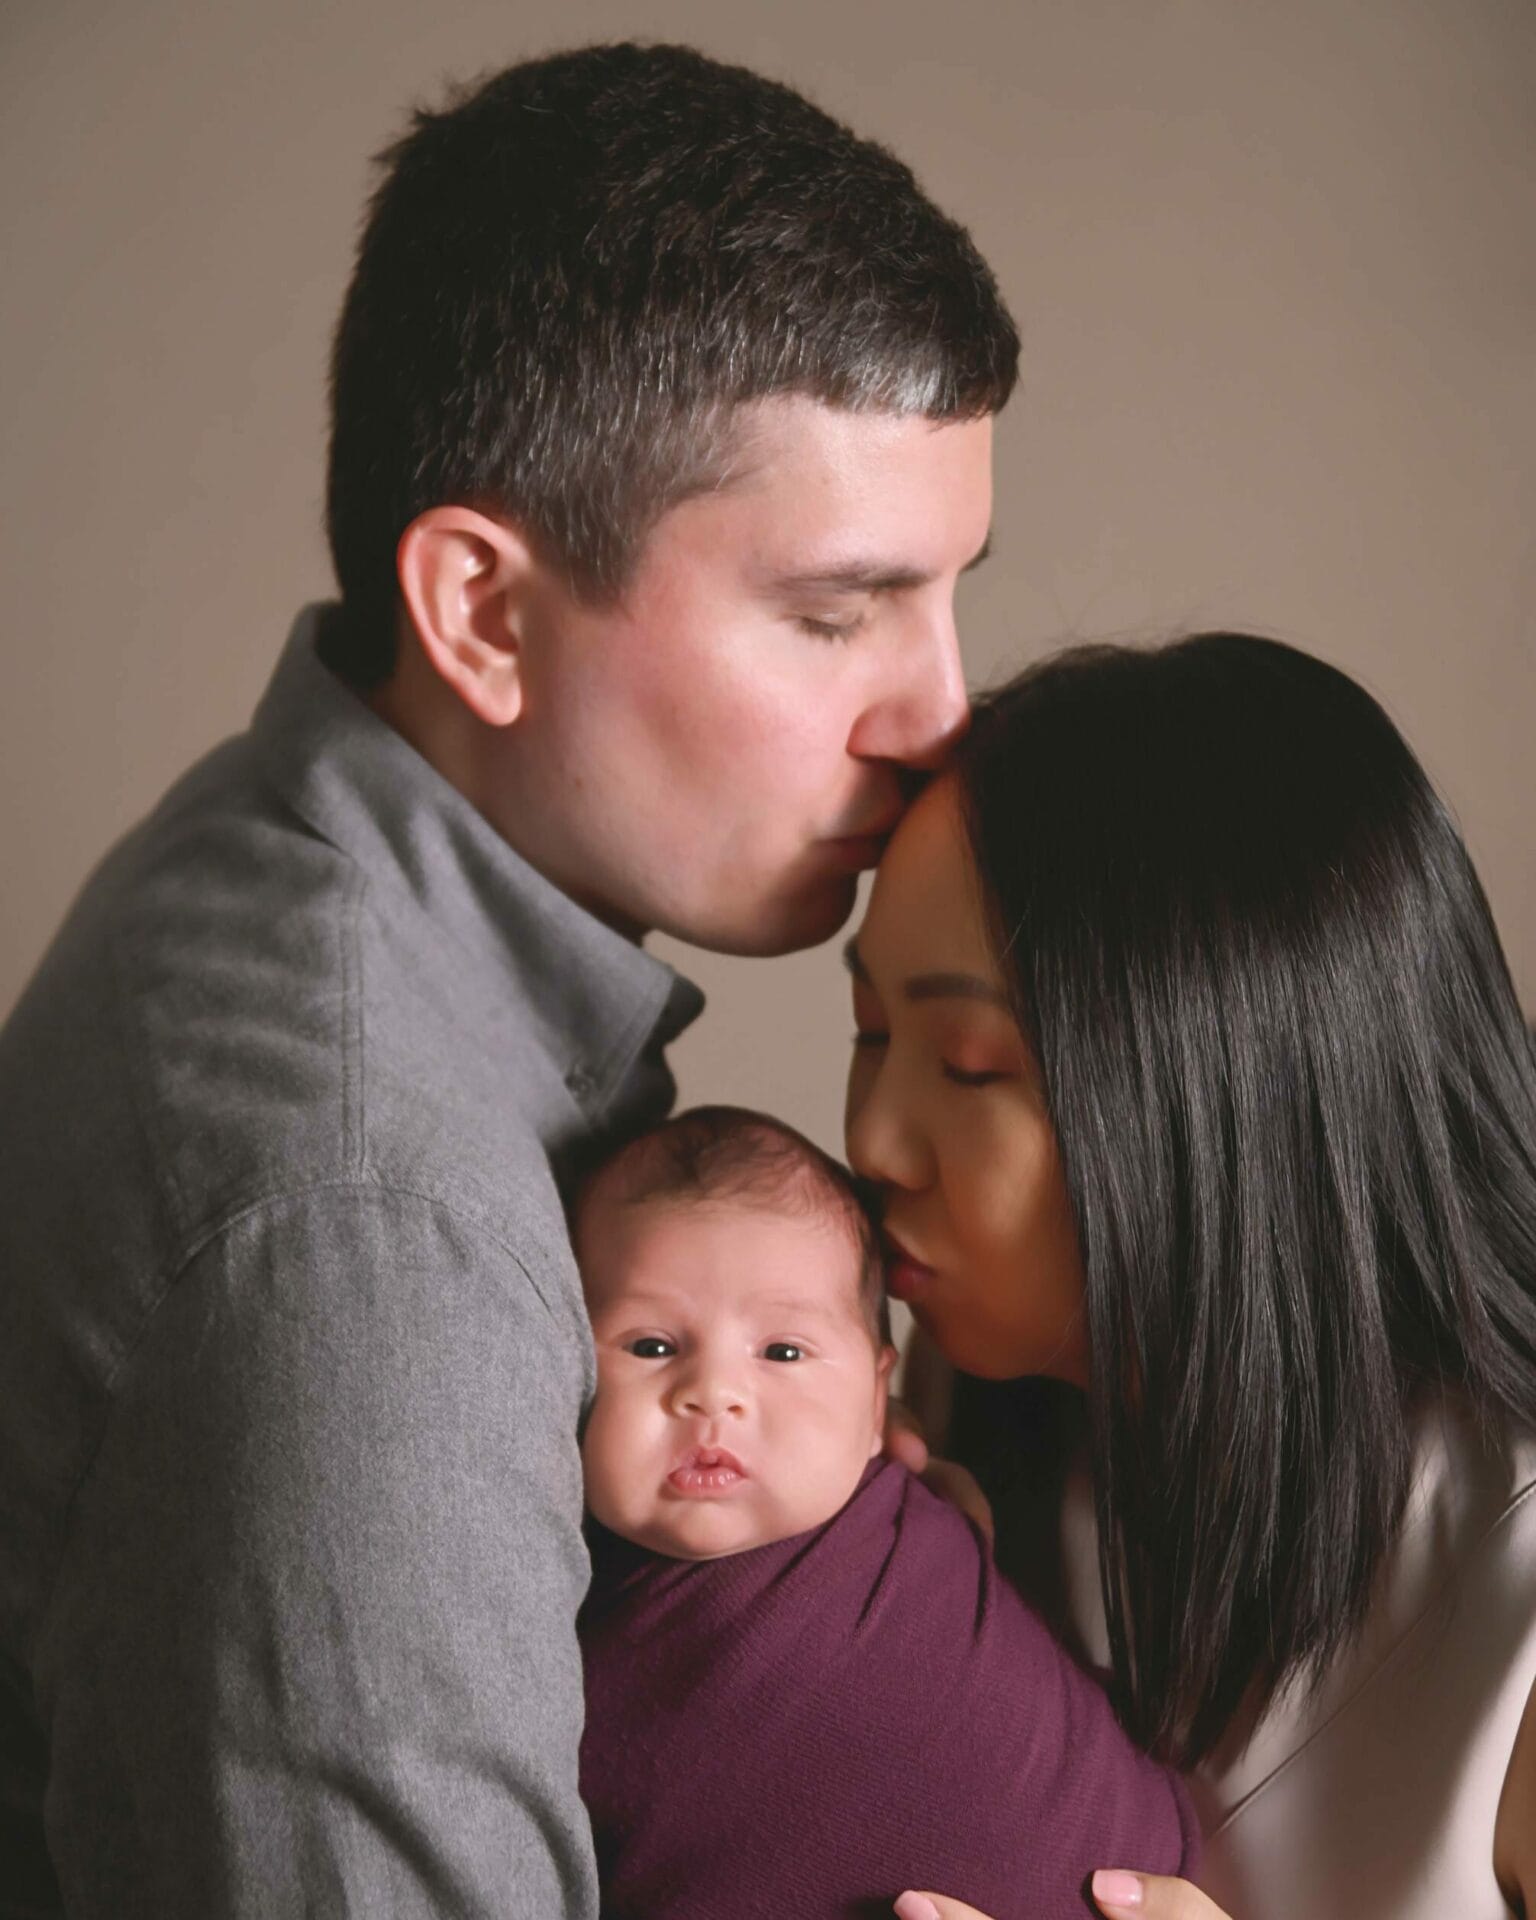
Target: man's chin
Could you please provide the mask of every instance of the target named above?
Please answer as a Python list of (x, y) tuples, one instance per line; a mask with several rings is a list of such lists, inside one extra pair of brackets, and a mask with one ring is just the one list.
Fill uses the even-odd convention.
[(848, 921), (857, 900), (858, 874), (826, 875), (802, 884), (790, 895), (764, 903), (732, 920), (702, 920), (695, 928), (670, 927), (665, 930), (679, 940), (710, 951), (742, 957), (768, 958), (816, 947), (831, 939)]

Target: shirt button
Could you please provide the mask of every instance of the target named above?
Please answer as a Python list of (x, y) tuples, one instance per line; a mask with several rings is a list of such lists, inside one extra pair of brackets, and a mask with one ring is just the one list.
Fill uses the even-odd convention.
[(584, 1098), (592, 1092), (594, 1083), (591, 1075), (582, 1067), (573, 1067), (565, 1076), (565, 1084), (572, 1095), (579, 1099)]

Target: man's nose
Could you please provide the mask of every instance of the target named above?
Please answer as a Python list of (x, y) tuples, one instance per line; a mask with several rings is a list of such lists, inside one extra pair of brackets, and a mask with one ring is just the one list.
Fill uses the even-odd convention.
[(927, 772), (940, 768), (969, 722), (970, 709), (952, 607), (945, 607), (918, 623), (907, 644), (892, 650), (886, 683), (855, 724), (848, 749), (855, 758), (886, 760)]

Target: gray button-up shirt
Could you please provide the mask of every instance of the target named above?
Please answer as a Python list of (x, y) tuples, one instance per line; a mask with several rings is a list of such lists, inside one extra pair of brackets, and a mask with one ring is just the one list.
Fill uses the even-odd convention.
[(0, 1915), (58, 1911), (95, 1920), (311, 1915), (592, 1916), (598, 1904), (589, 1835), (576, 1788), (582, 1685), (573, 1620), (586, 1583), (577, 1429), (594, 1383), (592, 1350), (550, 1160), (663, 1113), (674, 1093), (660, 1050), (701, 1008), (698, 991), (586, 914), (529, 869), (471, 807), (313, 658), (313, 614), (298, 625), (250, 730), (205, 758), (96, 871), (0, 1039)]

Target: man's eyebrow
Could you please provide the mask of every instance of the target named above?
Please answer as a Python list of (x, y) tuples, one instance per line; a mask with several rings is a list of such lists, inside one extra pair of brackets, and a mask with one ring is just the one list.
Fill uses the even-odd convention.
[[(775, 592), (870, 593), (903, 591), (929, 584), (939, 576), (936, 572), (875, 560), (853, 560), (828, 567), (769, 574), (767, 584)], [(990, 533), (982, 548), (959, 570), (966, 574), (979, 566), (991, 553)]]
[[(1005, 991), (979, 976), (959, 971), (926, 973), (909, 977), (902, 984), (903, 995), (910, 1003), (950, 998), (968, 999), (999, 1007), (1011, 1013), (1011, 1004)], [(858, 951), (855, 939), (850, 939), (843, 948), (843, 962), (850, 974), (863, 984), (872, 984), (869, 973)]]

